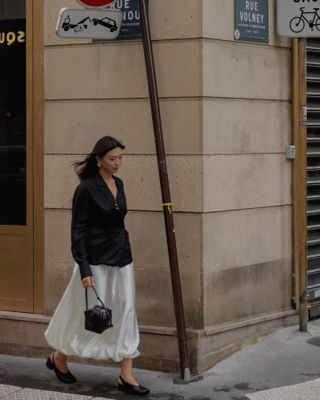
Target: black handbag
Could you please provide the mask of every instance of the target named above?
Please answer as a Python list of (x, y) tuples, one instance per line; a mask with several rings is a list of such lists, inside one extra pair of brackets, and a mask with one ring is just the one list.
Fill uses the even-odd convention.
[(94, 291), (97, 297), (97, 299), (102, 305), (96, 305), (92, 308), (88, 309), (88, 288), (85, 289), (86, 301), (86, 310), (84, 311), (85, 317), (85, 328), (86, 330), (100, 334), (104, 332), (107, 329), (113, 327), (112, 322), (112, 310), (106, 308), (104, 304), (101, 299), (100, 299), (96, 290), (94, 287), (91, 287)]

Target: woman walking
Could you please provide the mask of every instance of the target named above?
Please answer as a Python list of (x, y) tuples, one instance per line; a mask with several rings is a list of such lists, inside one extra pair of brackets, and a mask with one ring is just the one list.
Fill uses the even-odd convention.
[[(132, 372), (133, 359), (139, 356), (139, 334), (135, 306), (135, 288), (132, 258), (128, 234), (125, 228), (124, 219), (127, 212), (126, 200), (122, 180), (113, 175), (119, 171), (122, 160), (122, 150), (126, 147), (113, 137), (105, 136), (96, 143), (91, 153), (82, 161), (75, 164), (80, 183), (74, 192), (72, 211), (72, 253), (76, 263), (71, 279), (56, 309), (45, 334), (47, 341), (55, 350), (48, 358), (46, 364), (49, 369), (53, 369), (58, 379), (66, 383), (72, 383), (77, 380), (67, 367), (67, 356), (87, 357), (99, 360), (111, 359), (120, 363), (121, 371), (118, 381), (118, 390), (137, 395), (145, 395), (149, 393), (148, 389), (140, 385), (135, 379)], [(84, 329), (85, 294), (83, 288), (88, 288), (95, 286), (99, 296), (108, 308), (112, 310), (113, 327), (100, 334), (93, 333)], [(89, 290), (89, 304), (93, 303), (95, 298), (93, 290)]]

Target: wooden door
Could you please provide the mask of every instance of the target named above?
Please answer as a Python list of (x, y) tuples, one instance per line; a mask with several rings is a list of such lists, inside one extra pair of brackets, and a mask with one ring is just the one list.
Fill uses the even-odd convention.
[(34, 2), (30, 0), (0, 0), (0, 149), (0, 310), (27, 312), (35, 312), (35, 293), (39, 288), (39, 274), (35, 268), (34, 239), (35, 235), (34, 224), (34, 180), (35, 135), (34, 126), (34, 50), (33, 29)]

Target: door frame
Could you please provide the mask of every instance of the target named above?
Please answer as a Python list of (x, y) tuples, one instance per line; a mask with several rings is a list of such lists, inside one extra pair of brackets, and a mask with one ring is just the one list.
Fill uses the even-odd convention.
[(28, 128), (31, 133), (28, 139), (32, 142), (30, 148), (33, 152), (28, 159), (33, 161), (31, 179), (33, 178), (32, 186), (33, 208), (33, 262), (34, 270), (33, 279), (34, 283), (33, 300), (33, 312), (39, 314), (44, 313), (44, 9), (43, 0), (27, 0), (27, 50), (27, 87), (28, 91), (27, 102)]
[(44, 13), (43, 0), (26, 0), (26, 120), (26, 143), (27, 147), (26, 160), (27, 174), (26, 178), (27, 188), (26, 226), (18, 226), (0, 225), (0, 235), (4, 236), (9, 235), (14, 235), (19, 236), (28, 235), (31, 241), (30, 256), (30, 261), (33, 267), (31, 271), (32, 275), (30, 280), (32, 285), (32, 289), (30, 299), (30, 312), (39, 313), (44, 313), (44, 194), (44, 175), (43, 171), (44, 165), (43, 155), (44, 139), (43, 141), (44, 123), (44, 118), (43, 114), (44, 106), (44, 71), (44, 42), (43, 37)]
[(307, 215), (306, 211), (307, 181), (307, 168), (306, 152), (307, 148), (306, 109), (307, 105), (306, 94), (306, 71), (305, 48), (305, 39), (292, 39), (292, 123), (292, 139), (296, 149), (296, 157), (293, 162), (292, 176), (293, 222), (293, 291), (296, 307), (299, 311), (299, 322), (301, 331), (307, 331), (308, 327), (308, 308), (307, 285)]

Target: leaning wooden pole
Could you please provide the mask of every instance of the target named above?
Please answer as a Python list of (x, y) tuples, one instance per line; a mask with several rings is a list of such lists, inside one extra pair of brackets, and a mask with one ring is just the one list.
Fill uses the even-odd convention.
[(164, 216), (166, 231), (173, 293), (175, 314), (179, 349), (181, 378), (185, 379), (186, 373), (189, 373), (189, 366), (187, 341), (183, 303), (177, 251), (173, 218), (172, 207), (169, 182), (166, 161), (166, 157), (164, 144), (158, 93), (156, 75), (148, 14), (146, 0), (139, 0), (141, 17), (141, 27), (147, 74), (149, 90), (150, 101), (153, 123), (157, 156), (163, 206)]

